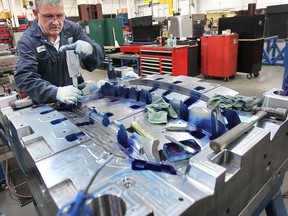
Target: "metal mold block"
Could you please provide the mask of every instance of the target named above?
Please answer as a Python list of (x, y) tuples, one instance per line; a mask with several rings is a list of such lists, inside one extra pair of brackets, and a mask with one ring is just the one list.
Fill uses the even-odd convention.
[[(82, 105), (71, 110), (58, 110), (52, 106), (45, 105), (34, 108), (29, 108), (18, 111), (1, 110), (3, 116), (11, 134), (11, 147), (19, 161), (25, 159), (21, 165), (28, 179), (34, 197), (43, 215), (55, 215), (63, 205), (76, 197), (78, 191), (85, 188), (93, 175), (105, 162), (111, 153), (115, 156), (98, 174), (88, 191), (95, 199), (90, 206), (95, 207), (100, 201), (104, 202), (103, 211), (110, 212), (110, 199), (117, 205), (117, 213), (131, 216), (142, 215), (222, 215), (226, 213), (230, 215), (251, 215), (256, 211), (262, 200), (269, 195), (272, 188), (280, 184), (286, 170), (288, 157), (287, 142), (288, 120), (280, 121), (266, 118), (255, 124), (253, 128), (233, 142), (228, 148), (216, 154), (209, 146), (210, 140), (209, 133), (202, 128), (202, 137), (194, 133), (182, 131), (168, 131), (164, 128), (165, 124), (149, 124), (145, 112), (145, 103), (137, 101), (136, 98), (127, 98), (103, 95), (100, 97), (88, 98)], [(119, 131), (124, 128), (129, 139), (133, 138), (134, 131), (130, 127), (134, 121), (138, 122), (147, 132), (159, 142), (158, 151), (162, 150), (164, 144), (169, 142), (164, 135), (168, 135), (180, 142), (189, 139), (194, 139), (201, 148), (200, 152), (183, 161), (169, 161), (164, 158), (161, 162), (165, 162), (176, 170), (176, 175), (149, 170), (132, 170), (131, 165), (133, 161), (121, 147), (119, 141)], [(167, 91), (169, 100), (177, 101), (185, 100), (195, 93), (199, 98), (186, 109), (190, 110), (199, 107), (206, 110), (207, 99), (214, 94), (223, 93), (223, 88), (218, 85), (214, 85), (191, 78), (160, 76), (152, 76), (144, 79), (115, 83), (116, 87), (124, 84), (128, 89), (136, 86), (139, 90), (144, 89), (148, 91), (156, 86), (154, 96), (160, 96)], [(264, 94), (269, 100), (266, 105), (272, 106), (271, 99), (280, 104), (287, 106), (286, 98), (277, 96), (269, 97), (273, 93), (268, 92)], [(242, 122), (254, 116), (250, 113), (236, 111)], [(138, 151), (140, 159), (141, 145), (141, 141), (133, 146)], [(108, 113), (114, 114), (108, 116), (108, 122), (103, 125), (103, 120)], [(233, 95), (238, 93), (227, 88), (227, 93)], [(134, 109), (130, 107), (135, 105), (140, 107)], [(152, 142), (154, 139), (146, 138)], [(232, 198), (237, 194), (237, 199)], [(206, 89), (196, 88), (200, 86)]]

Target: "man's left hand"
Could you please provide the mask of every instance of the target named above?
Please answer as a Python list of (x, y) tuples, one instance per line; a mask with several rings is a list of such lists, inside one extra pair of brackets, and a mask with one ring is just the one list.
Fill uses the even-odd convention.
[(79, 40), (69, 45), (65, 45), (60, 47), (59, 51), (61, 52), (65, 52), (67, 50), (75, 50), (74, 52), (79, 55), (79, 58), (82, 59), (83, 59), (89, 56), (93, 53), (93, 48), (91, 44), (87, 42), (82, 40)]

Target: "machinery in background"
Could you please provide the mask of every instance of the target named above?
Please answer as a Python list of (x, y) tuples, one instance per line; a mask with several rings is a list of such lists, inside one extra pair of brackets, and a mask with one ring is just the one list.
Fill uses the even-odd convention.
[[(257, 107), (263, 111), (270, 113), (258, 119), (254, 112), (231, 110), (210, 110), (207, 106), (209, 99), (216, 95), (225, 95), (237, 98), (238, 93), (218, 84), (211, 84), (197, 78), (182, 76), (166, 76), (154, 75), (144, 78), (126, 81), (122, 80), (107, 82), (96, 91), (87, 95), (80, 106), (68, 107), (56, 105), (40, 105), (14, 111), (10, 108), (1, 109), (1, 115), (7, 137), (20, 166), (27, 178), (34, 199), (43, 215), (54, 215), (59, 211), (64, 214), (72, 213), (69, 207), (75, 203), (86, 210), (88, 208), (99, 216), (103, 212), (112, 212), (119, 215), (244, 215), (258, 215), (265, 207), (277, 215), (287, 215), (283, 201), (277, 198), (281, 197), (280, 188), (288, 165), (287, 136), (288, 127), (287, 110), (279, 113), (274, 107), (287, 109), (287, 98), (273, 93), (264, 94), (264, 100), (269, 108)], [(256, 123), (247, 130), (239, 130), (235, 137), (233, 129), (242, 123)], [(213, 142), (217, 144), (217, 138), (225, 139), (225, 145), (218, 148), (209, 145)], [(155, 115), (157, 106), (167, 113), (160, 118)], [(277, 102), (270, 100), (269, 95), (273, 95)], [(273, 210), (272, 206), (277, 203), (279, 207)], [(90, 188), (87, 192), (83, 193), (85, 188)], [(227, 141), (227, 136), (233, 138)], [(85, 202), (78, 202), (79, 198)]]
[[(84, 21), (80, 22), (80, 24), (87, 35), (97, 43), (103, 45), (104, 47), (107, 46), (115, 46), (115, 41), (116, 39), (120, 46), (121, 45), (124, 44), (123, 30), (122, 25), (122, 19), (120, 18), (109, 18), (105, 19), (93, 19), (86, 21)], [(114, 28), (115, 33), (115, 37), (114, 39), (113, 28)]]
[(153, 21), (152, 16), (145, 16), (141, 17), (131, 18), (131, 27), (133, 38), (133, 43), (142, 44), (150, 44), (154, 43), (155, 44), (157, 38), (161, 35), (162, 29), (162, 24), (158, 23), (153, 23)]
[(0, 12), (0, 41), (1, 45), (2, 43), (6, 44), (11, 48), (13, 45), (12, 36), (11, 31), (12, 33), (12, 23), (11, 19), (12, 17), (11, 12), (8, 12), (4, 11), (6, 12)]
[(203, 74), (205, 78), (210, 76), (213, 77), (219, 77), (224, 78), (224, 80), (228, 81), (230, 77), (234, 77), (237, 71), (238, 44), (238, 40), (239, 34), (231, 34), (227, 35), (221, 34), (222, 35), (208, 36), (203, 36), (200, 38), (201, 42), (201, 74)]
[(204, 26), (206, 22), (205, 15), (203, 14), (194, 14), (190, 15), (183, 15), (173, 16), (166, 18), (164, 17), (152, 18), (152, 16), (148, 16), (133, 18), (131, 18), (131, 25), (133, 33), (133, 41), (139, 43), (144, 42), (148, 42), (153, 43), (159, 36), (165, 39), (162, 43), (163, 46), (168, 45), (166, 40), (171, 36), (173, 37), (170, 39), (176, 38), (179, 42), (179, 40), (194, 39), (199, 37), (203, 35), (204, 31)]
[(9, 48), (9, 45), (4, 43), (5, 44), (0, 44), (0, 82), (1, 86), (6, 85), (11, 89), (11, 91), (15, 89), (14, 79), (13, 78), (18, 60), (18, 56), (16, 52), (16, 50), (12, 49)]
[(181, 39), (186, 38), (184, 39), (198, 38), (202, 36), (204, 32), (204, 27), (206, 23), (206, 18), (204, 14), (191, 14), (193, 15), (188, 15), (176, 16), (168, 17), (169, 22), (168, 23), (169, 35), (173, 35), (173, 37), (175, 37), (179, 39)]
[(282, 86), (282, 88), (284, 92), (281, 94), (287, 96), (288, 94), (288, 40), (286, 40), (286, 43), (284, 48), (283, 49), (284, 53), (283, 62), (285, 68), (284, 71)]
[(78, 5), (78, 9), (80, 20), (88, 20), (99, 19), (103, 19), (102, 6), (103, 5), (99, 3), (97, 4), (80, 4)]
[[(270, 37), (276, 35), (278, 35), (280, 39), (287, 39), (288, 37), (288, 28), (287, 24), (288, 18), (288, 4), (283, 4), (279, 5), (267, 6), (266, 10), (267, 20), (267, 27), (265, 31), (265, 37)], [(283, 26), (279, 25), (280, 22), (283, 22), (284, 24)], [(286, 26), (285, 24), (286, 22)]]
[(239, 35), (238, 49), (237, 72), (247, 73), (247, 78), (250, 79), (252, 78), (252, 74), (256, 77), (258, 77), (262, 66), (262, 57), (264, 42), (265, 15), (254, 15), (252, 16), (240, 16), (234, 17), (220, 18), (219, 21), (218, 34), (220, 34), (227, 29), (231, 29), (231, 32), (238, 33)]

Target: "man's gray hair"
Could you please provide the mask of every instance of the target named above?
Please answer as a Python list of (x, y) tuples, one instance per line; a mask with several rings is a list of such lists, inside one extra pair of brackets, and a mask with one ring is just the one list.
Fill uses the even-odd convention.
[(41, 4), (43, 4), (43, 3), (54, 7), (59, 6), (63, 6), (63, 0), (35, 0), (35, 6), (36, 10), (40, 11), (38, 10), (41, 8)]

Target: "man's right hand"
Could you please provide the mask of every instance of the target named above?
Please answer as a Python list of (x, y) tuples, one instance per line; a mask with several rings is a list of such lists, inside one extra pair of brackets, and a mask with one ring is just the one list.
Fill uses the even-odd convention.
[(68, 45), (64, 45), (59, 48), (60, 53), (61, 52), (64, 52), (68, 50), (74, 50), (75, 54), (78, 54), (80, 59), (83, 59), (93, 54), (93, 48), (91, 44), (87, 42), (82, 40), (79, 40), (74, 43)]
[(77, 102), (83, 98), (82, 93), (83, 92), (76, 88), (71, 85), (70, 86), (58, 87), (57, 96), (56, 94), (56, 99), (61, 102), (68, 105), (76, 104)]

